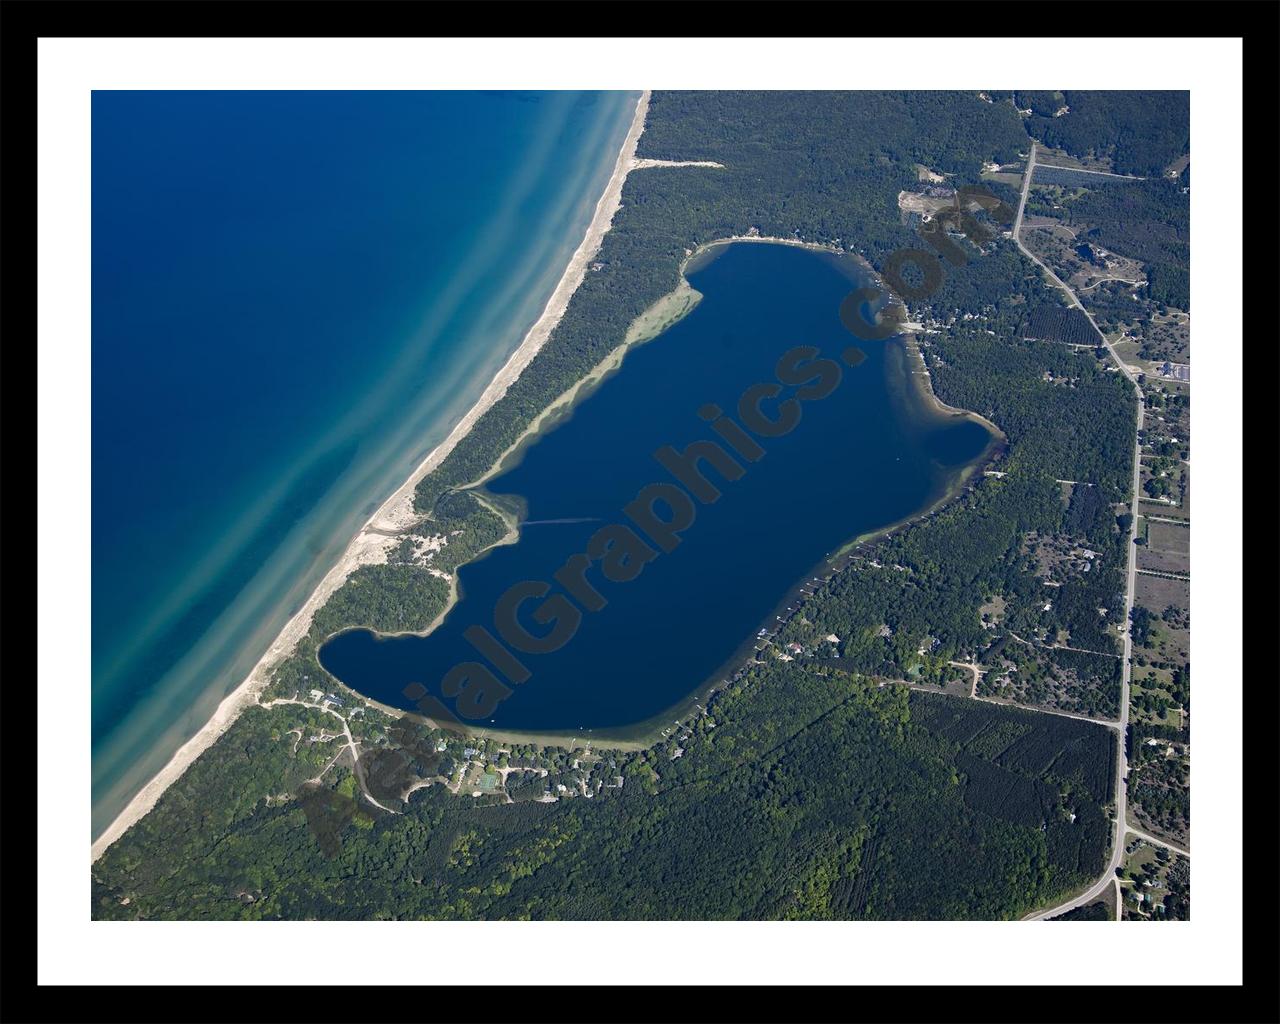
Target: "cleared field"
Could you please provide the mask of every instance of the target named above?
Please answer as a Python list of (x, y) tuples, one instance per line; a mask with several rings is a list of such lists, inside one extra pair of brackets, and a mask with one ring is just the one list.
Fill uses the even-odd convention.
[(1022, 177), (1021, 173), (1001, 171), (984, 171), (980, 175), (981, 179), (999, 182), (1014, 187), (1019, 187), (1021, 183)]
[(1139, 547), (1137, 553), (1137, 568), (1160, 572), (1184, 574), (1188, 574), (1190, 570), (1190, 558), (1188, 553), (1180, 553), (1157, 550), (1148, 545)]
[(1189, 582), (1142, 575), (1138, 575), (1135, 584), (1135, 604), (1147, 609), (1161, 620), (1153, 628), (1151, 642), (1135, 650), (1134, 686), (1169, 688), (1172, 681), (1172, 668), (1189, 664), (1190, 653)]
[(1140, 499), (1140, 513), (1144, 516), (1157, 516), (1183, 522), (1190, 523), (1189, 492), (1183, 495), (1183, 503), (1176, 505), (1171, 505), (1145, 498)]
[(1037, 185), (1056, 185), (1068, 188), (1086, 188), (1093, 189), (1106, 187), (1112, 184), (1121, 184), (1129, 180), (1122, 177), (1109, 177), (1104, 174), (1096, 174), (1069, 167), (1038, 163), (1035, 169), (1033, 182)]
[(1190, 526), (1184, 525), (1148, 520), (1148, 547), (1153, 551), (1170, 554), (1189, 555), (1190, 545)]
[(943, 683), (937, 684), (930, 682), (917, 682), (911, 679), (903, 680), (889, 680), (895, 684), (904, 685), (921, 692), (943, 694), (954, 697), (966, 698), (970, 696), (972, 675), (968, 670), (956, 670), (958, 671)]
[(1180, 311), (1174, 310), (1164, 314), (1155, 313), (1147, 322), (1133, 322), (1127, 326), (1127, 332), (1141, 343), (1141, 358), (1152, 364), (1164, 360), (1182, 363), (1190, 362), (1190, 321), (1188, 316)]
[(1118, 341), (1114, 341), (1112, 346), (1117, 356), (1126, 364), (1145, 373), (1147, 368), (1143, 360), (1139, 358), (1140, 343), (1136, 340), (1128, 338)]
[(1064, 224), (1057, 218), (1045, 215), (1029, 214), (1024, 214), (1023, 227), (1023, 241), (1027, 241), (1028, 233), (1036, 229), (1046, 229), (1050, 235), (1062, 238), (1067, 241), (1073, 241), (1075, 237), (1075, 230)]
[(1185, 610), (1189, 608), (1189, 598), (1190, 586), (1188, 581), (1176, 580), (1153, 576), (1137, 575), (1135, 583), (1135, 602), (1144, 606), (1158, 614), (1171, 605)]
[(1190, 629), (1170, 627), (1166, 622), (1161, 628), (1161, 636), (1157, 649), (1160, 655), (1168, 661), (1177, 664), (1185, 664), (1189, 661), (1190, 651)]
[(1107, 172), (1115, 172), (1111, 160), (1092, 156), (1088, 156), (1079, 158), (1059, 149), (1054, 149), (1040, 144), (1037, 148), (1037, 163), (1045, 165), (1055, 165), (1068, 168), (1096, 170)]
[(908, 214), (914, 213), (930, 218), (942, 210), (954, 207), (955, 203), (954, 199), (949, 197), (927, 196), (922, 194), (903, 191), (898, 195), (898, 206), (901, 211)]

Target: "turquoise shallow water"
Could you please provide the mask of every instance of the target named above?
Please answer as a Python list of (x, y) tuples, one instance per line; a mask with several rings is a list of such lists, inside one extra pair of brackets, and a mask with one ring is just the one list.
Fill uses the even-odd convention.
[(635, 93), (97, 92), (93, 98), (93, 347), (92, 620), (93, 834), (99, 833), (246, 674), (365, 519), (464, 414), (540, 313), (592, 216), (634, 112)]

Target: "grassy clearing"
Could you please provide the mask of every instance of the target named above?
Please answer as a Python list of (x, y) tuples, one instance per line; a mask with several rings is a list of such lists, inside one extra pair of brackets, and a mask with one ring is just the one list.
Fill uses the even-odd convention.
[(1135, 602), (1159, 613), (1171, 605), (1184, 609), (1189, 609), (1189, 582), (1152, 576), (1139, 575), (1135, 582)]

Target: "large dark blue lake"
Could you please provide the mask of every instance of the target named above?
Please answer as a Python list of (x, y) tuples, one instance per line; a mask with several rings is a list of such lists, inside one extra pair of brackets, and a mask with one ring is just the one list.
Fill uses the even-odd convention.
[[(779, 244), (741, 243), (719, 247), (688, 279), (704, 297), (692, 313), (662, 335), (628, 353), (622, 368), (577, 405), (572, 415), (528, 447), (521, 462), (488, 482), (487, 491), (509, 504), (516, 495), (525, 510), (520, 539), (459, 570), (461, 598), (437, 629), (426, 636), (381, 637), (362, 629), (333, 637), (319, 652), (323, 666), (353, 689), (388, 704), (412, 710), (404, 688), (415, 681), (441, 697), (441, 678), (458, 663), (482, 660), (462, 633), (477, 624), (497, 635), (494, 610), (505, 591), (521, 581), (547, 581), (553, 594), (566, 592), (552, 574), (610, 523), (634, 525), (623, 510), (647, 484), (675, 481), (654, 454), (666, 444), (681, 450), (698, 439), (719, 440), (698, 412), (713, 403), (737, 420), (740, 397), (755, 384), (775, 383), (779, 357), (798, 346), (815, 346), (839, 371), (839, 382), (829, 394), (800, 401), (801, 420), (784, 436), (755, 438), (765, 454), (754, 462), (736, 458), (746, 472), (731, 482), (701, 464), (721, 497), (695, 506), (696, 514), (671, 552), (661, 551), (631, 581), (609, 582), (595, 565), (586, 575), (607, 603), (601, 611), (586, 611), (574, 635), (552, 654), (520, 653), (530, 676), (482, 720), (490, 728), (534, 731), (625, 730), (673, 708), (714, 679), (796, 583), (850, 539), (910, 517), (942, 497), (994, 442), (986, 426), (970, 418), (938, 411), (913, 384), (903, 341), (856, 342), (866, 358), (854, 367), (841, 357), (856, 340), (842, 325), (838, 312), (846, 294), (866, 281), (850, 259)], [(823, 383), (798, 377), (760, 405), (769, 418), (782, 416), (780, 405), (805, 386), (820, 392)], [(545, 635), (553, 624), (536, 622), (540, 599), (525, 602), (519, 618), (531, 634)]]

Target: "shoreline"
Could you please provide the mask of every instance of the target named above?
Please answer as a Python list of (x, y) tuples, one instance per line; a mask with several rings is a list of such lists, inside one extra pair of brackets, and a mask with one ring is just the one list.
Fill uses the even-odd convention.
[[(572, 411), (575, 405), (620, 369), (627, 354), (631, 349), (655, 338), (668, 329), (694, 309), (702, 297), (682, 275), (675, 289), (660, 298), (640, 315), (630, 328), (623, 342), (567, 390), (559, 395), (535, 417), (515, 441), (499, 455), (491, 467), (478, 478), (459, 489), (473, 491), (516, 465), (525, 448), (547, 431), (559, 425)], [(662, 317), (655, 329), (651, 323), (637, 330), (646, 317)]]
[[(629, 350), (654, 339), (693, 311), (704, 296), (691, 285), (686, 275), (689, 267), (708, 252), (740, 242), (783, 244), (843, 258), (854, 255), (829, 245), (792, 238), (754, 235), (733, 235), (703, 243), (687, 253), (679, 267), (676, 287), (659, 298), (631, 324), (622, 344), (542, 410), (483, 474), (460, 489), (470, 490), (481, 501), (485, 483), (517, 465), (525, 450), (545, 432), (555, 428), (572, 413), (577, 403), (620, 369)], [(679, 701), (648, 718), (623, 726), (603, 727), (598, 731), (494, 729), (484, 728), (469, 731), (466, 735), (512, 743), (530, 743), (564, 747), (572, 751), (582, 746), (625, 751), (645, 750), (665, 736), (668, 729), (706, 701), (726, 680), (706, 681)], [(411, 635), (426, 636), (439, 626), (457, 601), (456, 575), (446, 607), (425, 630), (387, 633), (368, 627), (353, 626), (348, 629), (365, 629), (380, 637)], [(407, 717), (433, 728), (445, 728), (426, 715), (385, 704), (361, 694), (362, 699), (385, 713)], [(704, 161), (631, 160), (631, 169), (650, 167), (719, 167), (723, 165)], [(474, 557), (479, 557), (496, 547), (519, 540), (519, 526), (508, 521), (509, 531), (501, 540)], [(740, 660), (737, 649), (729, 661)]]
[[(826, 244), (771, 236), (735, 235), (707, 242), (687, 252), (680, 266), (676, 288), (661, 297), (632, 324), (623, 343), (582, 378), (550, 403), (478, 479), (464, 486), (480, 497), (485, 483), (510, 468), (529, 444), (571, 414), (578, 400), (619, 370), (629, 349), (653, 339), (693, 310), (702, 297), (685, 276), (690, 266), (707, 253), (740, 242), (784, 244), (835, 257), (851, 259), (879, 281), (879, 275), (864, 257)], [(910, 515), (849, 539), (809, 569), (805, 576), (790, 587), (772, 610), (775, 615), (794, 601), (813, 573), (829, 575), (842, 570), (855, 551), (869, 542), (888, 537), (936, 513), (966, 492), (980, 473), (1006, 450), (1008, 436), (994, 423), (975, 411), (949, 406), (936, 395), (915, 332), (920, 325), (904, 322), (905, 330), (887, 340), (902, 342), (906, 387), (928, 412), (945, 419), (962, 419), (983, 424), (992, 438), (973, 464), (958, 472), (925, 506)], [(583, 730), (472, 729), (465, 735), (505, 742), (558, 746), (572, 751), (581, 747), (625, 751), (645, 750), (666, 737), (672, 726), (684, 724), (692, 713), (707, 714), (705, 704), (747, 665), (756, 636), (746, 638), (713, 674), (680, 700), (649, 717), (626, 725)], [(385, 713), (409, 717), (434, 728), (444, 728), (427, 716), (360, 696)], [(425, 636), (437, 627), (456, 601), (456, 588), (444, 612), (427, 629), (412, 635)], [(518, 524), (494, 547), (519, 538)], [(650, 319), (657, 312), (660, 326), (655, 330)], [(380, 636), (403, 635), (369, 630)], [(679, 302), (672, 319), (662, 324)], [(913, 367), (917, 361), (924, 372)]]
[[(940, 491), (936, 497), (915, 514), (857, 536), (838, 549), (834, 558), (852, 554), (855, 549), (869, 542), (886, 538), (917, 522), (929, 517), (961, 496), (987, 467), (1007, 450), (1008, 437), (1000, 427), (977, 412), (947, 405), (936, 394), (915, 334), (912, 330), (895, 336), (891, 340), (901, 341), (906, 362), (907, 385), (928, 410), (943, 418), (962, 419), (981, 424), (992, 435), (987, 446), (971, 465), (959, 471), (954, 480)], [(911, 364), (916, 360), (924, 370), (915, 370)]]
[(479, 420), (506, 392), (548, 340), (584, 277), (621, 205), (621, 194), (627, 176), (636, 164), (635, 154), (647, 114), (651, 90), (643, 90), (611, 175), (585, 233), (539, 318), (475, 403), (446, 437), (414, 470), (407, 480), (375, 511), (349, 543), (338, 562), (326, 574), (301, 608), (291, 617), (243, 682), (222, 700), (206, 724), (178, 748), (166, 765), (136, 793), (126, 806), (91, 845), (91, 863), (153, 808), (161, 796), (234, 722), (245, 709), (258, 703), (259, 694), (269, 681), (270, 670), (291, 653), (310, 628), (312, 617), (357, 568), (384, 560), (388, 529), (397, 533), (418, 520), (412, 504), (417, 483), (438, 466)]
[[(835, 255), (845, 255), (842, 250), (818, 243), (765, 236), (730, 236), (702, 244), (688, 253), (679, 268), (677, 283), (673, 289), (659, 298), (632, 323), (622, 343), (542, 410), (482, 475), (458, 489), (469, 490), (483, 487), (488, 481), (514, 467), (525, 448), (548, 430), (559, 425), (577, 403), (620, 369), (630, 349), (654, 339), (693, 311), (701, 300), (702, 294), (692, 287), (686, 276), (686, 270), (695, 259), (714, 248), (740, 242), (764, 242), (790, 245)], [(632, 158), (630, 170), (658, 167), (724, 167), (718, 163), (707, 161), (672, 161)]]
[(924, 358), (916, 332), (912, 330), (896, 336), (902, 339), (907, 360), (919, 362), (919, 369), (911, 368), (909, 374), (919, 395), (924, 402), (937, 413), (952, 418), (962, 418), (981, 423), (991, 432), (1003, 441), (1007, 441), (1007, 435), (993, 422), (977, 412), (948, 405), (939, 398), (933, 387), (932, 375)]

